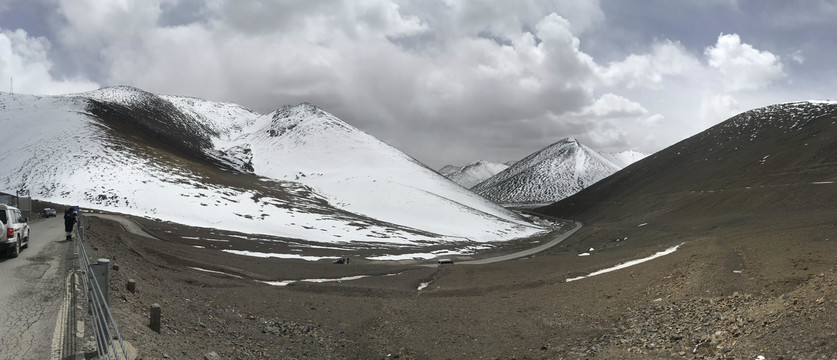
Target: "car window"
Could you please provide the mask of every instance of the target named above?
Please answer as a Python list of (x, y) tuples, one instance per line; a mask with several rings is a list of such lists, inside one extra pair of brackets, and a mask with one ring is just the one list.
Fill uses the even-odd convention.
[(0, 210), (0, 221), (1, 219), (3, 223), (7, 223), (7, 215), (5, 210)]
[(13, 210), (14, 214), (13, 213), (13, 218), (15, 223), (22, 223), (22, 215), (20, 211), (18, 210)]

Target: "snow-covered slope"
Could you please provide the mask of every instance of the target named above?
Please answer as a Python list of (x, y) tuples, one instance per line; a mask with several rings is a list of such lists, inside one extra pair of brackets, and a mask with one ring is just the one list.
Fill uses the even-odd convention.
[(647, 154), (631, 150), (624, 151), (615, 153), (602, 153), (606, 158), (621, 168), (624, 168), (633, 163), (647, 157)]
[(192, 225), (326, 242), (431, 243), (460, 240), (497, 241), (533, 234), (543, 230), (460, 187), (402, 153), (313, 106), (307, 104), (284, 108), (263, 117), (239, 106), (173, 96), (159, 96), (126, 86), (67, 96), (46, 97), (0, 94), (0, 126), (17, 130), (0, 133), (0, 140), (16, 147), (0, 149), (0, 191), (30, 189), (33, 198), (162, 219)]
[(516, 215), (456, 185), (400, 151), (349, 125), (330, 114), (309, 104), (287, 106), (256, 120), (252, 128), (245, 132), (238, 141), (252, 147), (254, 170), (256, 174), (276, 179), (299, 181), (315, 189), (332, 203), (343, 209), (400, 225), (455, 237), (486, 240), (500, 240), (515, 232), (530, 232), (525, 222)]
[(509, 167), (508, 165), (484, 161), (477, 161), (461, 167), (450, 165), (443, 167), (439, 172), (449, 179), (466, 188), (470, 188), (493, 176)]
[(462, 169), (462, 166), (451, 165), (447, 165), (443, 167), (439, 170), (439, 174), (446, 176), (454, 172), (458, 171)]
[(623, 168), (612, 160), (571, 138), (566, 138), (532, 154), (503, 171), (473, 187), (473, 191), (497, 203), (510, 204), (528, 204), (549, 203), (567, 197)]

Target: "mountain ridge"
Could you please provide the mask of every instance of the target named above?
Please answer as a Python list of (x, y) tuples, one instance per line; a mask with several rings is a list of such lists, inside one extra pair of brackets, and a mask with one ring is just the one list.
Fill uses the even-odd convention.
[[(74, 203), (87, 207), (169, 220), (184, 224), (304, 239), (323, 242), (428, 243), (459, 241), (500, 241), (538, 233), (544, 229), (459, 187), (407, 155), (310, 104), (282, 107), (264, 116), (235, 105), (170, 95), (157, 95), (129, 87), (113, 87), (87, 93), (42, 97), (0, 94), (0, 102), (6, 110), (0, 121), (19, 127), (26, 156), (15, 153), (0, 154), (0, 185), (5, 190), (31, 188), (33, 197), (60, 203)], [(438, 224), (439, 214), (455, 221)], [(395, 195), (403, 195), (404, 203), (394, 203)], [(54, 139), (62, 139), (58, 149)]]
[(632, 153), (627, 156), (605, 156), (590, 148), (573, 138), (564, 138), (533, 153), (501, 172), (474, 186), (472, 190), (495, 202), (509, 204), (538, 204), (549, 203), (564, 198), (606, 177), (622, 168), (613, 159), (624, 161), (637, 153)]
[(508, 165), (481, 160), (478, 160), (463, 166), (448, 165), (440, 169), (440, 173), (449, 179), (462, 186), (469, 189), (487, 179), (508, 168)]
[[(688, 199), (725, 194), (716, 201), (724, 208), (750, 212), (774, 209), (781, 204), (796, 206), (803, 205), (779, 193), (764, 193), (765, 189), (777, 186), (800, 186), (800, 196), (805, 193), (811, 204), (825, 205), (824, 198), (808, 193), (815, 188), (807, 188), (815, 183), (833, 181), (837, 171), (830, 164), (837, 163), (837, 146), (828, 140), (830, 135), (837, 138), (837, 105), (833, 102), (802, 101), (771, 105), (743, 112), (701, 133), (686, 139), (641, 160), (620, 172), (568, 198), (543, 208), (545, 212), (558, 216), (580, 217), (588, 222), (602, 217), (603, 212), (594, 210), (604, 206), (615, 206), (626, 209), (623, 214), (656, 214), (686, 211), (693, 206)], [(654, 201), (633, 199), (631, 194), (654, 194)], [(667, 199), (678, 193), (687, 193), (692, 195), (676, 202)], [(795, 145), (794, 151), (777, 151), (787, 145), (777, 146), (777, 141)]]

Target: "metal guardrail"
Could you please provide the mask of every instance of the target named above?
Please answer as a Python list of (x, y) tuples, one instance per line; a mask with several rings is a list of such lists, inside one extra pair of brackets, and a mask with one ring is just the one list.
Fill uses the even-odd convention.
[[(108, 259), (98, 259), (97, 264), (91, 264), (84, 246), (83, 215), (79, 210), (76, 231), (76, 242), (78, 249), (79, 268), (84, 272), (82, 278), (88, 301), (88, 308), (93, 320), (93, 326), (97, 344), (97, 352), (100, 359), (130, 360), (129, 356), (114, 319), (109, 308), (109, 267), (110, 263)], [(118, 342), (119, 348), (114, 341)]]

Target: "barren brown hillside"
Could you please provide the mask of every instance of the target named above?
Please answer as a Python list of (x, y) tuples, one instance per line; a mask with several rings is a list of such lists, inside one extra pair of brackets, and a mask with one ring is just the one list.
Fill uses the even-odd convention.
[[(128, 233), (116, 222), (90, 217), (84, 226), (89, 244), (121, 266), (112, 279), (112, 301), (124, 337), (139, 348), (141, 359), (199, 359), (212, 352), (229, 359), (696, 359), (834, 359), (837, 355), (837, 246), (836, 169), (831, 165), (837, 155), (836, 105), (799, 104), (770, 107), (742, 115), (635, 164), (567, 200), (540, 210), (545, 213), (586, 222), (581, 230), (559, 246), (532, 257), (485, 265), (422, 266), (421, 262), (384, 263), (364, 261), (364, 250), (350, 253), (350, 265), (334, 265), (327, 261), (260, 259), (217, 252), (211, 245), (223, 239), (240, 248), (259, 246), (260, 251), (283, 251), (283, 242), (253, 243), (229, 233), (140, 219), (138, 224), (159, 239), (151, 239)], [(653, 254), (680, 244), (675, 252), (631, 267), (572, 282), (565, 280)], [(163, 331), (158, 335), (147, 327), (147, 311), (152, 302), (163, 304)], [(259, 281), (271, 281), (346, 277), (371, 274), (367, 278), (323, 283), (297, 282), (287, 286), (272, 286)], [(140, 291), (131, 294), (123, 288), (128, 277), (136, 280)], [(541, 238), (509, 243), (509, 247), (533, 246)]]

